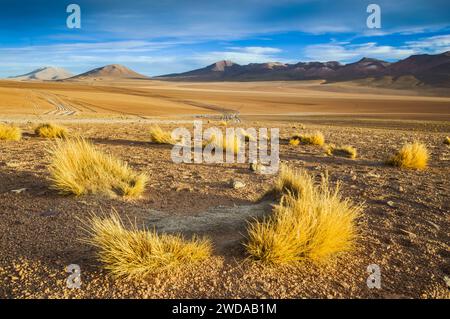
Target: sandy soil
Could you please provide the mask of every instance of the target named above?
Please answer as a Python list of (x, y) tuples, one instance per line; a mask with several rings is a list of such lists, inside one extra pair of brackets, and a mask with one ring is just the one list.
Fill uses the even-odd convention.
[[(178, 83), (143, 80), (118, 82), (30, 82), (0, 81), (0, 121), (14, 122), (25, 130), (24, 140), (17, 142), (0, 142), (0, 297), (13, 298), (108, 298), (144, 297), (148, 298), (187, 297), (199, 298), (218, 297), (332, 298), (357, 297), (381, 298), (390, 297), (449, 297), (444, 277), (450, 277), (449, 258), (449, 199), (450, 148), (443, 144), (444, 137), (450, 135), (450, 98), (413, 91), (385, 90), (359, 87), (349, 84), (322, 85), (318, 82)], [(204, 123), (217, 120), (226, 112), (239, 112), (243, 121), (241, 127), (279, 127), (284, 140), (280, 153), (281, 160), (294, 167), (304, 168), (317, 175), (328, 171), (333, 182), (342, 181), (342, 192), (356, 202), (365, 202), (367, 207), (360, 222), (361, 234), (356, 251), (339, 255), (325, 265), (303, 264), (296, 266), (271, 269), (249, 262), (241, 244), (245, 239), (246, 220), (270, 213), (273, 198), (263, 196), (270, 189), (275, 177), (257, 174), (249, 170), (247, 164), (174, 164), (170, 157), (170, 147), (148, 143), (148, 128), (154, 121), (169, 129), (181, 126), (190, 127), (191, 119), (204, 117)], [(210, 236), (214, 243), (214, 257), (202, 264), (176, 273), (161, 275), (139, 282), (111, 279), (95, 258), (95, 250), (79, 241), (83, 234), (79, 224), (92, 212), (107, 212), (114, 207), (120, 214), (163, 232), (180, 232), (188, 236), (196, 233)], [(34, 126), (43, 120), (64, 123), (74, 133), (88, 137), (100, 148), (125, 160), (133, 167), (150, 175), (150, 182), (143, 197), (135, 202), (94, 196), (80, 197), (62, 196), (49, 188), (47, 166), (49, 162), (47, 151), (52, 142), (32, 135)], [(353, 160), (325, 156), (322, 149), (308, 146), (292, 147), (286, 143), (288, 137), (299, 131), (299, 122), (305, 124), (308, 131), (321, 130), (329, 142), (356, 146), (361, 157)], [(421, 172), (395, 169), (384, 165), (384, 159), (402, 144), (414, 140), (422, 140), (432, 152), (430, 168)], [(70, 264), (80, 264), (83, 283), (81, 290), (67, 289), (65, 267)], [(379, 264), (382, 272), (382, 290), (367, 289), (366, 281), (368, 264)], [(231, 179), (239, 179), (247, 185), (244, 189), (233, 189), (230, 184)]]
[(145, 80), (132, 80), (123, 82), (32, 82), (0, 81), (0, 119), (14, 118), (20, 115), (47, 117), (71, 117), (78, 118), (105, 117), (135, 117), (140, 119), (150, 117), (178, 117), (196, 115), (221, 114), (225, 112), (237, 112), (248, 115), (279, 114), (352, 114), (371, 115), (376, 114), (388, 117), (392, 114), (400, 118), (412, 116), (423, 119), (450, 120), (450, 97), (426, 96), (423, 92), (367, 88), (346, 84), (334, 84), (320, 85), (317, 81), (309, 82), (256, 82), (234, 83), (180, 83)]
[[(125, 298), (131, 297), (160, 298), (180, 297), (205, 298), (217, 297), (234, 298), (256, 297), (261, 298), (334, 298), (355, 297), (384, 298), (391, 297), (404, 298), (449, 297), (444, 277), (450, 277), (449, 258), (449, 230), (450, 148), (443, 144), (444, 137), (450, 134), (450, 123), (441, 117), (439, 121), (394, 120), (346, 115), (342, 117), (316, 116), (245, 119), (240, 127), (279, 127), (283, 138), (280, 159), (293, 167), (304, 168), (316, 175), (328, 171), (333, 182), (342, 181), (342, 193), (356, 202), (365, 202), (367, 207), (359, 223), (361, 234), (356, 251), (339, 255), (326, 264), (320, 265), (307, 264), (271, 269), (249, 262), (240, 243), (244, 240), (246, 219), (269, 213), (272, 198), (261, 198), (272, 185), (275, 176), (257, 174), (249, 170), (247, 164), (174, 164), (170, 158), (170, 147), (148, 143), (148, 123), (67, 123), (71, 131), (89, 137), (98, 147), (123, 159), (137, 170), (147, 172), (151, 182), (141, 200), (127, 201), (92, 196), (84, 197), (61, 196), (49, 188), (47, 167), (49, 160), (46, 150), (53, 142), (33, 136), (32, 129), (37, 118), (29, 117), (33, 123), (20, 124), (27, 134), (21, 142), (0, 142), (0, 297), (13, 298)], [(95, 250), (79, 241), (83, 234), (79, 223), (91, 212), (107, 212), (114, 207), (119, 214), (163, 231), (180, 232), (190, 236), (194, 231), (211, 237), (215, 245), (213, 258), (188, 270), (157, 276), (139, 282), (111, 279), (95, 259)], [(354, 145), (361, 156), (355, 160), (325, 156), (322, 149), (310, 146), (292, 147), (285, 140), (298, 131), (299, 121), (306, 125), (307, 131), (320, 129), (331, 143)], [(425, 171), (403, 170), (386, 166), (382, 162), (402, 144), (417, 139), (423, 141), (431, 151), (431, 166)], [(67, 289), (65, 281), (68, 275), (64, 269), (68, 264), (80, 264), (83, 284), (81, 289)], [(377, 264), (381, 267), (382, 289), (368, 289), (366, 282), (368, 264)], [(428, 103), (427, 113), (440, 112), (449, 113), (448, 104), (429, 100), (413, 104)], [(243, 189), (232, 189), (230, 179), (239, 179), (248, 186)], [(249, 93), (244, 104), (259, 103), (255, 96)], [(275, 98), (264, 107), (269, 108), (275, 104)], [(173, 128), (181, 124), (169, 124), (162, 127)], [(290, 97), (282, 100), (287, 109)], [(60, 89), (63, 95), (76, 94)], [(11, 192), (26, 187), (24, 192)]]

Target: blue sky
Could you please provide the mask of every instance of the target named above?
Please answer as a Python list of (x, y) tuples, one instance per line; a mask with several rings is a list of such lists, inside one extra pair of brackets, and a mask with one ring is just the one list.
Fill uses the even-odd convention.
[[(205, 66), (219, 60), (228, 59), (241, 64), (274, 61), (293, 63), (300, 61), (329, 61), (352, 62), (366, 56), (393, 61), (418, 53), (438, 53), (450, 50), (450, 0), (341, 0), (337, 1), (303, 0), (97, 0), (0, 0), (0, 77), (22, 74), (42, 66), (49, 65), (63, 67), (75, 73), (80, 73), (99, 66), (114, 63), (124, 64), (146, 75), (155, 75), (185, 71)], [(366, 28), (367, 15), (366, 8), (371, 2), (381, 6), (382, 28), (375, 30)], [(81, 6), (81, 29), (69, 29), (66, 25), (66, 8), (71, 2)]]

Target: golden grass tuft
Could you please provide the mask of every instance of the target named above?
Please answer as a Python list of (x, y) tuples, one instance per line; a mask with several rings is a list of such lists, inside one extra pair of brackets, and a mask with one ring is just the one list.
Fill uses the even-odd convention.
[(234, 154), (238, 153), (241, 146), (241, 141), (238, 135), (237, 134), (231, 135), (233, 136), (226, 135), (221, 138), (217, 137), (217, 135), (213, 134), (209, 140), (204, 142), (203, 146), (210, 145), (208, 144), (214, 145), (215, 149), (220, 148), (224, 151), (222, 152), (226, 152), (229, 150)]
[(416, 169), (422, 169), (426, 168), (428, 161), (429, 157), (429, 153), (425, 145), (418, 142), (413, 142), (415, 143), (406, 144), (393, 156), (386, 162), (391, 165), (403, 168)]
[[(325, 142), (325, 138), (322, 132), (318, 131), (315, 131), (317, 132), (302, 134), (293, 136), (290, 141), (294, 140), (298, 140), (300, 142), (295, 145), (297, 145), (300, 143), (305, 144), (322, 146)], [(290, 143), (292, 146), (294, 142)]]
[(357, 156), (357, 149), (352, 146), (348, 145), (338, 146), (332, 144), (325, 146), (325, 151), (327, 155), (331, 155), (350, 158), (354, 160)]
[(289, 194), (298, 195), (303, 192), (303, 187), (308, 184), (303, 183), (303, 172), (298, 170), (293, 170), (289, 168), (289, 167), (285, 165), (281, 165), (278, 176), (275, 182), (274, 186), (274, 190), (276, 194), (280, 195)]
[(298, 146), (300, 143), (300, 139), (295, 138), (291, 138), (289, 141), (289, 145), (294, 146)]
[(98, 150), (93, 144), (81, 138), (69, 139), (71, 140), (58, 141), (51, 151), (52, 159), (49, 169), (51, 176), (52, 187), (64, 194), (73, 194), (77, 196), (87, 194), (104, 194), (112, 197), (119, 196), (130, 198), (139, 197), (143, 192), (148, 179), (147, 175), (135, 173), (127, 164), (113, 157)]
[(12, 125), (8, 125), (0, 123), (0, 140), (6, 140), (17, 141), (21, 140), (22, 136), (22, 132), (20, 128), (17, 127)]
[(177, 143), (178, 142), (171, 137), (171, 132), (169, 131), (165, 131), (158, 126), (159, 125), (155, 125), (150, 128), (150, 137), (152, 142), (159, 144), (169, 144), (173, 145)]
[(450, 145), (450, 138), (448, 135), (444, 140), (444, 144), (449, 145)]
[(357, 236), (356, 220), (361, 214), (363, 205), (354, 205), (350, 200), (342, 198), (339, 192), (339, 183), (334, 189), (329, 185), (328, 178), (323, 178), (319, 185), (315, 185), (313, 178), (305, 171), (291, 171), (285, 168), (285, 173), (297, 178), (295, 183), (290, 183), (298, 188), (294, 193), (289, 192), (283, 196), (279, 205), (275, 207), (272, 215), (262, 221), (255, 221), (249, 224), (248, 231), (249, 240), (245, 245), (248, 253), (254, 259), (270, 265), (288, 264), (306, 260), (317, 262), (325, 261), (331, 256), (339, 252), (348, 251), (352, 249)]
[(51, 123), (43, 123), (45, 124), (41, 124), (35, 128), (35, 134), (40, 137), (47, 138), (64, 138), (68, 136), (68, 131), (65, 127)]
[(152, 231), (145, 229), (141, 230), (133, 223), (130, 229), (126, 229), (120, 217), (116, 212), (112, 212), (110, 216), (102, 218), (94, 215), (85, 223), (85, 229), (90, 236), (84, 241), (99, 249), (98, 254), (99, 259), (113, 276), (140, 279), (156, 273), (167, 271), (172, 271), (206, 259), (210, 257), (212, 249), (211, 243), (208, 239), (195, 237), (190, 240), (186, 240), (180, 235), (157, 234), (156, 231)]
[(228, 122), (226, 121), (220, 121), (218, 124), (219, 126), (226, 127), (228, 126)]

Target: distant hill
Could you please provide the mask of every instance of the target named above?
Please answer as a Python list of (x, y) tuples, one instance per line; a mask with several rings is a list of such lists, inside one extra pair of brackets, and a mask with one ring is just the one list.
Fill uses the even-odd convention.
[(187, 72), (160, 76), (155, 79), (182, 81), (264, 81), (287, 80), (325, 80), (329, 82), (351, 81), (355, 80), (368, 84), (372, 83), (378, 86), (411, 87), (419, 86), (450, 87), (450, 51), (435, 55), (414, 55), (394, 63), (370, 58), (364, 58), (356, 62), (344, 65), (334, 61), (326, 62), (301, 62), (294, 64), (286, 64), (278, 62), (260, 63), (253, 63), (246, 65), (240, 65), (231, 61), (220, 61), (206, 67)]
[(97, 68), (70, 78), (70, 80), (90, 80), (97, 79), (95, 80), (108, 79), (112, 80), (117, 79), (145, 79), (149, 77), (138, 73), (122, 65), (118, 64), (113, 64)]
[(24, 81), (35, 80), (60, 80), (72, 77), (73, 75), (72, 73), (62, 68), (54, 67), (42, 67), (26, 74), (10, 77), (8, 78), (11, 79)]

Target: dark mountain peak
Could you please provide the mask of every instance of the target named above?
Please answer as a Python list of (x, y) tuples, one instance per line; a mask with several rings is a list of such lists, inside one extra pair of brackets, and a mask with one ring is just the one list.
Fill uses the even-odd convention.
[(216, 62), (207, 67), (208, 68), (214, 71), (222, 72), (225, 71), (226, 68), (231, 67), (239, 64), (234, 63), (233, 61), (227, 60), (222, 60), (217, 62)]
[(385, 61), (373, 58), (363, 57), (363, 58), (356, 62), (356, 64), (361, 63), (388, 63)]
[(300, 62), (293, 64), (276, 62), (252, 63), (245, 65), (240, 65), (228, 60), (219, 61), (207, 67), (178, 74), (172, 74), (159, 77), (173, 80), (186, 81), (267, 81), (290, 80), (326, 80), (327, 82), (350, 81), (370, 78), (375, 80), (388, 77), (393, 81), (403, 81), (409, 77), (414, 79), (421, 85), (441, 86), (450, 87), (450, 51), (434, 55), (417, 55), (392, 63), (373, 58), (365, 57), (355, 62), (347, 64), (342, 64), (336, 61), (320, 62), (316, 61)]
[(118, 64), (112, 64), (97, 68), (96, 68), (87, 72), (83, 73), (72, 78), (73, 79), (85, 79), (106, 78), (115, 78), (119, 79), (134, 78), (147, 78), (147, 77), (132, 70), (125, 66)]

